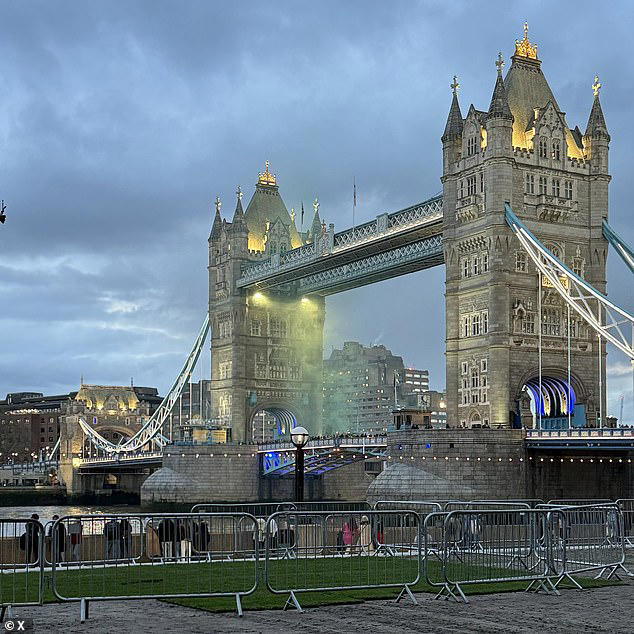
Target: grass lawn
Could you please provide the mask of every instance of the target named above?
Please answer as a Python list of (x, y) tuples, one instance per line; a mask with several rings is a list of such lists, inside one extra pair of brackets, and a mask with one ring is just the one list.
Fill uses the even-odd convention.
[[(238, 592), (246, 592), (254, 585), (256, 572), (254, 561), (219, 561), (184, 564), (163, 564), (157, 561), (154, 565), (128, 565), (62, 570), (56, 571), (56, 585), (59, 593), (66, 598), (146, 596), (172, 594)], [(276, 560), (270, 562), (269, 579), (272, 586), (277, 589), (363, 585), (411, 582), (411, 589), (416, 592), (434, 592), (438, 590), (425, 581), (423, 571), (419, 581), (413, 585), (417, 575), (417, 560), (403, 557), (354, 557)], [(327, 590), (316, 592), (297, 592), (302, 607), (342, 603), (356, 603), (371, 599), (388, 599), (397, 597), (399, 588), (378, 588), (361, 590)], [(3, 603), (38, 602), (38, 574), (34, 572), (22, 573), (0, 574), (0, 597)], [(288, 594), (274, 594), (267, 589), (264, 574), (264, 561), (259, 566), (260, 584), (253, 594), (242, 598), (243, 609), (279, 609), (283, 607)], [(216, 612), (235, 610), (235, 599), (231, 597), (175, 598), (168, 601), (181, 605)], [(527, 581), (498, 583), (494, 582), (462, 586), (466, 594), (476, 594), (525, 590)], [(465, 562), (461, 570), (473, 578), (491, 578), (524, 574), (520, 569), (484, 568)], [(57, 601), (51, 589), (51, 572), (46, 570), (44, 582), (44, 602)], [(585, 587), (596, 587), (615, 584), (607, 581), (581, 578), (580, 583)], [(430, 573), (434, 579), (439, 573), (439, 564), (435, 561), (429, 561)]]

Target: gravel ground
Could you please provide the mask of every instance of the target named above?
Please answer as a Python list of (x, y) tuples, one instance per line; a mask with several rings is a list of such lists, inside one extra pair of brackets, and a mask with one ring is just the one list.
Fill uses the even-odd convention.
[[(518, 592), (471, 597), (471, 603), (467, 605), (446, 601), (435, 601), (430, 594), (417, 594), (418, 607), (405, 600), (398, 605), (392, 601), (380, 600), (352, 605), (327, 606), (308, 609), (303, 613), (275, 611), (245, 612), (243, 619), (234, 614), (214, 614), (152, 600), (97, 602), (90, 605), (90, 619), (82, 625), (79, 620), (79, 604), (48, 605), (16, 611), (18, 616), (32, 617), (35, 632), (62, 632), (111, 634), (125, 632), (198, 633), (221, 632), (259, 632), (266, 633), (299, 631), (320, 633), (343, 632), (347, 634), (369, 631), (373, 633), (398, 632), (560, 632), (634, 632), (634, 579), (628, 579), (625, 586), (598, 588), (581, 591), (565, 590), (559, 597), (540, 594)], [(628, 557), (628, 565), (632, 568), (633, 558)]]

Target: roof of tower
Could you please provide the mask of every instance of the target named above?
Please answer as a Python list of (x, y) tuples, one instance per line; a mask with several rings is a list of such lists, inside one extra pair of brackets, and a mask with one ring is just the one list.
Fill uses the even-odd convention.
[(322, 225), (321, 220), (319, 214), (319, 204), (317, 199), (315, 199), (314, 208), (314, 214), (310, 230), (311, 239), (313, 239), (315, 235), (320, 235), (321, 233)]
[(457, 94), (459, 85), (457, 82), (457, 77), (454, 75), (454, 80), (450, 87), (452, 88), (453, 96), (444, 132), (441, 138), (443, 142), (457, 137), (462, 134), (463, 128), (463, 120), (460, 108)]
[(507, 96), (502, 72), (503, 62), (501, 52), (496, 63), (498, 70), (496, 81), (493, 92), (487, 116), (487, 119), (494, 118), (501, 118), (511, 120), (513, 120), (513, 116), (510, 109)]
[(594, 99), (586, 128), (586, 135), (604, 135), (609, 138), (607, 127), (600, 103), (599, 94), (600, 84), (597, 76), (595, 76), (595, 81), (593, 85)]
[(219, 197), (216, 197), (215, 206), (216, 209), (213, 223), (209, 238), (209, 240), (213, 239), (218, 238), (221, 232), (222, 221), (220, 213), (221, 203)]
[[(526, 132), (534, 118), (535, 109), (545, 108), (549, 100), (564, 119), (564, 114), (560, 108), (541, 69), (541, 62), (537, 56), (537, 47), (530, 43), (527, 33), (528, 27), (524, 24), (524, 40), (516, 41), (515, 53), (512, 57), (512, 64), (504, 80), (504, 84), (509, 108), (514, 120), (513, 127), (513, 146), (520, 147), (529, 147)], [(566, 125), (566, 141), (568, 145), (568, 155), (577, 158), (583, 158), (583, 152), (577, 141)]]
[(277, 218), (289, 229), (292, 249), (301, 246), (301, 240), (294, 224), (280, 194), (275, 175), (269, 172), (267, 160), (265, 172), (259, 174), (258, 180), (255, 191), (247, 207), (244, 217), (249, 233), (248, 247), (253, 250), (264, 251), (265, 238), (268, 223), (269, 227)]
[(242, 200), (242, 193), (239, 185), (236, 192), (237, 198), (236, 208), (230, 228), (230, 232), (247, 231), (247, 226), (244, 220), (244, 213), (241, 200)]

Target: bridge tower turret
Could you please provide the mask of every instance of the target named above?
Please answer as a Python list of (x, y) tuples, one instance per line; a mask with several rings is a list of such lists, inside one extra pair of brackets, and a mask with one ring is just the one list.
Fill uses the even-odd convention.
[[(538, 377), (540, 336), (541, 331), (543, 395), (533, 394), (543, 411), (542, 426), (566, 426), (570, 404), (572, 425), (595, 424), (600, 402), (599, 357), (601, 361), (601, 375), (605, 378), (605, 359), (590, 328), (572, 314), (569, 325), (566, 306), (553, 288), (538, 288), (537, 271), (505, 223), (504, 205), (506, 201), (535, 235), (564, 263), (604, 293), (606, 244), (601, 232), (601, 218), (607, 217), (608, 135), (595, 84), (595, 99), (585, 135), (578, 128), (570, 129), (543, 74), (535, 45), (529, 43), (526, 24), (523, 40), (517, 41), (510, 69), (504, 78), (502, 54), (497, 57), (497, 75), (488, 111), (479, 111), (472, 105), (461, 121), (455, 87), (450, 113), (443, 137), (444, 244), (446, 268), (446, 375), (448, 419), (450, 425), (505, 427), (532, 424), (529, 383)], [(568, 330), (571, 336), (571, 371), (567, 364)]]
[(245, 212), (242, 203), (242, 191), (238, 188), (236, 206), (231, 223), (221, 218), (221, 202), (216, 200), (216, 211), (209, 240), (209, 312), (211, 331), (211, 368), (210, 397), (213, 418), (230, 431), (232, 442), (248, 442), (252, 440), (253, 420), (256, 413), (264, 412), (275, 419), (278, 433), (287, 434), (296, 423), (306, 427), (313, 435), (321, 432), (324, 297), (300, 297), (292, 285), (269, 290), (254, 291), (238, 288), (236, 282), (251, 263), (269, 260), (276, 265), (288, 250), (301, 246), (308, 236), (299, 233), (279, 193), (276, 176), (269, 172), (267, 161), (266, 170), (259, 175), (255, 191)]

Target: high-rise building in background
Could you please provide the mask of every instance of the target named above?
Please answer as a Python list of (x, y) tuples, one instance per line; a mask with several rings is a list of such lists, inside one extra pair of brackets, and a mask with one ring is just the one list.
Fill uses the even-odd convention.
[[(329, 358), (324, 360), (324, 397), (323, 420), (325, 433), (367, 431), (382, 431), (392, 424), (392, 411), (402, 394), (428, 388), (428, 370), (405, 370), (402, 357), (393, 355), (384, 345), (366, 347), (359, 343), (349, 341), (344, 343), (343, 348), (333, 350)], [(395, 388), (397, 393), (395, 400)]]

